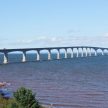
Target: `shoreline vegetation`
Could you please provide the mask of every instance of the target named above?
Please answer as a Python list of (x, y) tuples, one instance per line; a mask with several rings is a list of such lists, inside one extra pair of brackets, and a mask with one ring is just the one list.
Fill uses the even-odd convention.
[(41, 105), (37, 99), (36, 98), (36, 94), (32, 94), (34, 93), (29, 89), (27, 89), (23, 87), (19, 88), (16, 92), (13, 93), (13, 97), (11, 98), (4, 98), (2, 94), (0, 94), (0, 108), (52, 108), (52, 104), (51, 106), (44, 105)]

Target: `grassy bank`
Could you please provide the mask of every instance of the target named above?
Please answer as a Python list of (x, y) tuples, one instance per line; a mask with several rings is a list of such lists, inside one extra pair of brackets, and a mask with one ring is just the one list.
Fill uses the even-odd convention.
[(47, 108), (49, 107), (44, 107), (40, 104), (36, 98), (36, 95), (32, 93), (32, 91), (28, 89), (22, 87), (20, 88), (14, 93), (13, 94), (13, 98), (8, 99), (2, 98), (4, 97), (0, 95), (0, 108)]

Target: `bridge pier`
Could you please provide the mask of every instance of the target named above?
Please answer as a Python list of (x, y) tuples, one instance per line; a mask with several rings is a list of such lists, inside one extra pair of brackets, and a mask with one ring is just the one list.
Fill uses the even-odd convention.
[(4, 52), (4, 58), (3, 63), (6, 64), (8, 63), (8, 53), (6, 52)]
[(79, 57), (79, 48), (77, 48), (77, 52), (76, 57)]
[(51, 50), (48, 50), (48, 60), (51, 60)]
[(90, 56), (92, 56), (92, 48), (90, 48)]
[(41, 60), (40, 59), (40, 51), (37, 51), (37, 61)]
[(95, 56), (97, 56), (97, 52), (94, 48), (95, 54)]
[(85, 48), (82, 48), (82, 51), (83, 55), (82, 53), (83, 56), (81, 57), (85, 57)]
[(67, 58), (67, 49), (65, 49), (65, 58)]
[(71, 58), (75, 57), (74, 56), (73, 53), (73, 49), (71, 47)]
[(23, 51), (23, 52), (22, 56), (23, 54), (22, 61), (22, 62), (26, 62), (26, 51)]
[(86, 47), (85, 49), (85, 55), (87, 58), (88, 55), (88, 51)]
[(104, 50), (102, 50), (102, 55), (104, 55)]
[(83, 57), (83, 48), (81, 48), (81, 57)]
[(60, 51), (61, 50), (57, 49), (58, 50), (57, 55), (57, 59), (60, 59)]
[(91, 56), (91, 48), (89, 48), (89, 56)]

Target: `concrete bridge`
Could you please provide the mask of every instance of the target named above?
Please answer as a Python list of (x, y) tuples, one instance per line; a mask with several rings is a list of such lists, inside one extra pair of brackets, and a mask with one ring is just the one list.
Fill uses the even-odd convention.
[[(0, 49), (0, 53), (3, 53), (4, 57), (3, 59), (3, 63), (5, 64), (9, 63), (8, 56), (9, 53), (12, 52), (22, 52), (22, 62), (26, 62), (26, 53), (29, 51), (36, 51), (36, 55), (37, 55), (36, 61), (42, 60), (40, 58), (41, 53), (40, 55), (40, 52), (43, 50), (47, 50), (48, 55), (47, 59), (49, 60), (53, 60), (52, 57), (52, 50), (56, 50), (57, 51), (57, 55), (56, 59), (61, 59), (61, 57), (60, 50), (64, 49), (64, 56), (65, 54), (64, 58), (68, 58), (67, 54), (68, 56), (68, 54), (67, 50), (70, 49), (70, 54), (72, 59), (74, 56), (74, 52), (76, 55), (76, 57), (79, 57), (80, 54), (80, 57), (94, 56), (92, 54), (93, 52), (95, 57), (96, 55), (97, 57), (97, 51), (100, 50), (102, 56), (103, 54), (104, 56), (106, 50), (108, 54), (108, 48), (95, 47), (85, 46), (76, 46), (72, 47), (56, 47), (42, 48), (29, 48), (15, 49)], [(76, 52), (73, 51), (76, 50)]]

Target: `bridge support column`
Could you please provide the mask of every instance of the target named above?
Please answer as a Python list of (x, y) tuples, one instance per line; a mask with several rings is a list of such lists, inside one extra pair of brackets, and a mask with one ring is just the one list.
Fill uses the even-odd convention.
[(71, 58), (75, 57), (74, 56), (73, 53), (73, 49), (71, 49)]
[(82, 47), (81, 53), (81, 57), (85, 56), (83, 54), (83, 49)]
[(3, 63), (6, 64), (8, 63), (8, 53), (6, 52), (4, 52), (4, 59)]
[(79, 49), (77, 47), (77, 52), (76, 57), (79, 57)]
[(65, 58), (67, 58), (67, 49), (65, 49)]
[(41, 60), (40, 59), (40, 51), (37, 51), (37, 61)]
[(88, 54), (88, 49), (86, 47), (85, 51), (85, 55), (87, 58)]
[(95, 56), (97, 56), (97, 52), (98, 51), (94, 50), (95, 52)]
[(58, 48), (57, 59), (60, 59), (60, 50)]
[(23, 53), (22, 62), (26, 62), (26, 51), (23, 51)]
[(48, 50), (48, 60), (51, 60), (51, 52), (52, 51)]
[(89, 48), (89, 56), (91, 56), (91, 48)]
[(104, 55), (104, 51), (102, 49), (102, 55)]

